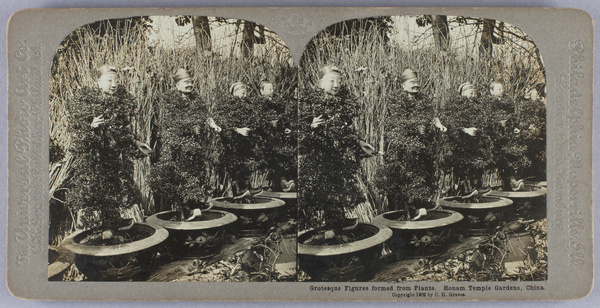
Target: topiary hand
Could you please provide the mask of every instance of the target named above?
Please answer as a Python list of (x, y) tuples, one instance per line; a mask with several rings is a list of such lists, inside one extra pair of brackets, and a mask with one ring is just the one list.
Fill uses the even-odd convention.
[(209, 117), (208, 120), (209, 127), (213, 128), (216, 132), (221, 132), (222, 130), (222, 128), (217, 125), (212, 117)]
[(325, 119), (323, 115), (319, 115), (318, 117), (314, 117), (311, 124), (311, 128), (315, 128), (322, 124), (324, 124), (326, 120)]
[(243, 128), (234, 128), (234, 131), (241, 135), (245, 136), (249, 136), (248, 135), (251, 130), (250, 128), (245, 127)]
[(478, 130), (478, 129), (474, 127), (469, 127), (471, 128), (462, 128), (462, 131), (471, 136), (475, 136)]
[(104, 120), (103, 115), (99, 115), (101, 116), (94, 117), (93, 122), (92, 120), (91, 126), (92, 128), (96, 128), (102, 124), (104, 124)]
[(441, 132), (445, 132), (447, 131), (447, 127), (444, 126), (441, 122), (438, 117), (435, 117), (434, 119), (434, 123), (437, 129), (438, 128)]

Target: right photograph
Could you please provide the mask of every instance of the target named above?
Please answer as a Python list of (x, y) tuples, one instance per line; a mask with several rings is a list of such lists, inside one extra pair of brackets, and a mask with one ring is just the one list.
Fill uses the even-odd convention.
[(299, 67), (298, 116), (298, 281), (501, 281), (547, 281), (546, 140), (546, 79), (543, 59), (533, 40), (516, 26), (503, 21), (477, 17), (433, 15), (401, 15), (348, 20), (330, 26), (314, 37), (305, 48)]

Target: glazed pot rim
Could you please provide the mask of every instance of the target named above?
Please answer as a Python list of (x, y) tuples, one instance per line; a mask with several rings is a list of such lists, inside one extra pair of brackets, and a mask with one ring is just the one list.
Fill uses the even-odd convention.
[(258, 196), (280, 199), (297, 199), (297, 192), (287, 192), (269, 191), (263, 191), (263, 192), (257, 195)]
[(188, 230), (188, 231), (209, 229), (213, 228), (220, 227), (233, 223), (239, 219), (234, 214), (224, 211), (212, 209), (206, 212), (215, 212), (223, 214), (223, 216), (216, 219), (205, 221), (175, 221), (165, 220), (158, 217), (160, 215), (176, 212), (172, 210), (170, 211), (165, 211), (157, 213), (147, 218), (146, 220), (148, 223), (172, 230)]
[(268, 202), (260, 203), (233, 203), (222, 201), (223, 199), (230, 199), (225, 197), (220, 197), (213, 199), (209, 200), (210, 205), (221, 209), (247, 210), (251, 210), (272, 209), (280, 207), (286, 204), (283, 200), (275, 198), (267, 197), (257, 196), (257, 198), (266, 199), (270, 200)]
[(513, 201), (507, 198), (496, 196), (489, 196), (489, 195), (485, 197), (497, 199), (499, 200), (493, 202), (477, 203), (469, 203), (453, 202), (449, 200), (458, 197), (445, 197), (437, 200), (436, 204), (440, 205), (445, 208), (456, 209), (475, 209), (473, 210), (482, 209), (489, 209), (500, 208), (512, 205)]
[(49, 250), (53, 250), (57, 252), (59, 256), (56, 261), (48, 265), (48, 279), (60, 273), (66, 269), (74, 263), (75, 255), (72, 251), (64, 247), (58, 246), (53, 246), (49, 246)]
[(405, 210), (400, 210), (387, 212), (379, 215), (374, 218), (374, 222), (388, 227), (394, 229), (418, 230), (425, 229), (429, 229), (446, 226), (460, 222), (464, 217), (463, 215), (455, 211), (440, 209), (431, 212), (444, 212), (450, 215), (439, 219), (432, 220), (412, 221), (404, 221), (392, 220), (385, 217), (385, 215), (398, 212), (402, 212)]
[(67, 237), (60, 245), (65, 248), (70, 250), (76, 254), (100, 257), (121, 255), (140, 251), (152, 247), (161, 243), (168, 238), (168, 231), (162, 227), (146, 223), (136, 222), (133, 228), (151, 228), (155, 230), (154, 234), (141, 240), (123, 244), (102, 246), (78, 244), (75, 239), (92, 230), (91, 229), (78, 231)]
[[(341, 255), (355, 252), (367, 249), (380, 244), (389, 239), (393, 234), (392, 230), (385, 226), (372, 223), (359, 223), (359, 226), (373, 226), (379, 229), (376, 234), (370, 237), (361, 240), (348, 243), (333, 245), (310, 245), (298, 243), (298, 255), (327, 256)], [(303, 231), (298, 234), (298, 238), (304, 234), (315, 230), (313, 229), (309, 230)]]
[(543, 187), (547, 187), (547, 181), (539, 181), (535, 183), (536, 186)]
[(542, 186), (535, 186), (539, 188), (538, 189), (531, 191), (491, 191), (488, 196), (493, 196), (509, 198), (532, 198), (539, 197), (543, 196), (547, 194), (547, 188)]

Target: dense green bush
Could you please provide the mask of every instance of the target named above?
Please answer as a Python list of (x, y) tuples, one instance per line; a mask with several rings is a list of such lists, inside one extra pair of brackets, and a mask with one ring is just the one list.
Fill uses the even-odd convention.
[[(262, 97), (257, 101), (268, 114), (273, 113), (276, 115), (276, 122), (272, 125), (266, 125), (261, 132), (265, 141), (263, 156), (265, 160), (273, 182), (279, 181), (280, 177), (284, 177), (288, 181), (297, 178), (298, 168), (298, 161), (297, 157), (298, 151), (298, 109), (297, 100), (294, 98), (276, 95), (271, 99)], [(280, 183), (273, 183), (274, 186)]]
[[(464, 193), (469, 193), (472, 188), (476, 188), (478, 179), (479, 181), (484, 171), (493, 167), (492, 149), (493, 145), (492, 140), (488, 134), (488, 120), (486, 114), (486, 107), (481, 99), (477, 98), (468, 98), (460, 96), (449, 100), (440, 115), (441, 122), (448, 128), (447, 134), (443, 136), (442, 148), (440, 152), (441, 165), (441, 169), (453, 172), (455, 177), (459, 183), (463, 181), (467, 187), (457, 187)], [(461, 130), (464, 128), (471, 128), (473, 127), (477, 129), (474, 137)], [(451, 194), (457, 193), (452, 187)]]
[(176, 90), (171, 90), (161, 99), (158, 126), (158, 162), (152, 166), (148, 181), (156, 197), (160, 197), (163, 203), (167, 203), (172, 209), (193, 208), (202, 207), (214, 190), (211, 186), (209, 170), (216, 164), (217, 152), (212, 141), (214, 136), (208, 124), (208, 106), (195, 92), (186, 97)]
[[(358, 115), (359, 107), (344, 87), (337, 96), (325, 95), (324, 91), (308, 88), (300, 92), (299, 107), (299, 127), (300, 131), (299, 144), (299, 226), (305, 229), (326, 226), (326, 227), (341, 228), (345, 219), (345, 210), (353, 208), (366, 200), (358, 184), (358, 176), (360, 169), (358, 138), (355, 126), (355, 120)], [(311, 128), (312, 119), (319, 116), (327, 119), (325, 123), (315, 128)]]
[(510, 177), (520, 175), (523, 170), (532, 164), (525, 154), (526, 146), (521, 139), (521, 134), (514, 130), (519, 128), (518, 118), (515, 112), (516, 103), (511, 97), (505, 96), (498, 98), (487, 96), (482, 99), (485, 107), (486, 126), (483, 133), (490, 138), (492, 145), (492, 152), (490, 158), (492, 162), (491, 167), (497, 169), (502, 179), (504, 188), (509, 190), (510, 186), (509, 182)]
[(436, 141), (441, 133), (434, 125), (434, 106), (432, 100), (426, 95), (418, 92), (415, 98), (411, 98), (405, 91), (390, 96), (387, 106), (388, 110), (384, 117), (385, 141), (386, 146), (384, 160), (376, 179), (376, 183), (380, 189), (387, 193), (390, 210), (424, 208), (432, 208), (435, 189), (436, 151)]
[[(219, 104), (214, 111), (216, 124), (222, 128), (221, 137), (221, 142), (222, 148), (219, 165), (221, 170), (226, 170), (231, 177), (232, 181), (247, 180), (252, 172), (266, 167), (266, 160), (264, 155), (266, 143), (266, 131), (274, 120), (278, 119), (278, 115), (274, 109), (269, 109), (264, 105), (265, 101), (259, 97), (246, 97), (242, 98), (228, 95), (219, 101)], [(250, 128), (251, 130), (247, 136), (243, 136), (234, 130), (236, 128)]]
[(542, 100), (534, 101), (526, 99), (521, 99), (517, 106), (518, 124), (521, 130), (521, 142), (526, 145), (525, 155), (531, 162), (530, 166), (525, 167), (520, 175), (526, 177), (530, 176), (541, 177), (546, 174), (546, 107)]
[[(75, 157), (72, 170), (71, 187), (67, 195), (67, 205), (74, 210), (84, 210), (84, 227), (90, 227), (100, 224), (109, 224), (120, 217), (122, 210), (140, 202), (139, 192), (134, 188), (133, 171), (133, 160), (141, 157), (141, 152), (137, 149), (131, 129), (131, 118), (135, 116), (134, 109), (135, 103), (133, 97), (120, 85), (114, 95), (103, 94), (99, 89), (82, 88), (75, 99), (68, 104), (68, 124), (67, 131), (71, 138), (69, 150)], [(104, 123), (96, 128), (91, 127), (93, 118), (101, 115), (104, 117)]]
[(58, 144), (56, 140), (52, 138), (50, 138), (49, 143), (49, 161), (51, 164), (60, 162), (64, 157), (64, 151), (63, 147), (59, 144)]

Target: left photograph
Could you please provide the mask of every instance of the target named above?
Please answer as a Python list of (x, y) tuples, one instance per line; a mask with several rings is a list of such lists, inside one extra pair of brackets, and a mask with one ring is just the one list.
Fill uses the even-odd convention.
[(285, 42), (267, 27), (247, 20), (201, 16), (141, 16), (124, 19), (101, 20), (76, 29), (65, 38), (54, 55), (50, 74), (49, 189), (50, 203), (48, 279), (52, 281), (296, 281), (297, 186), (297, 70)]

